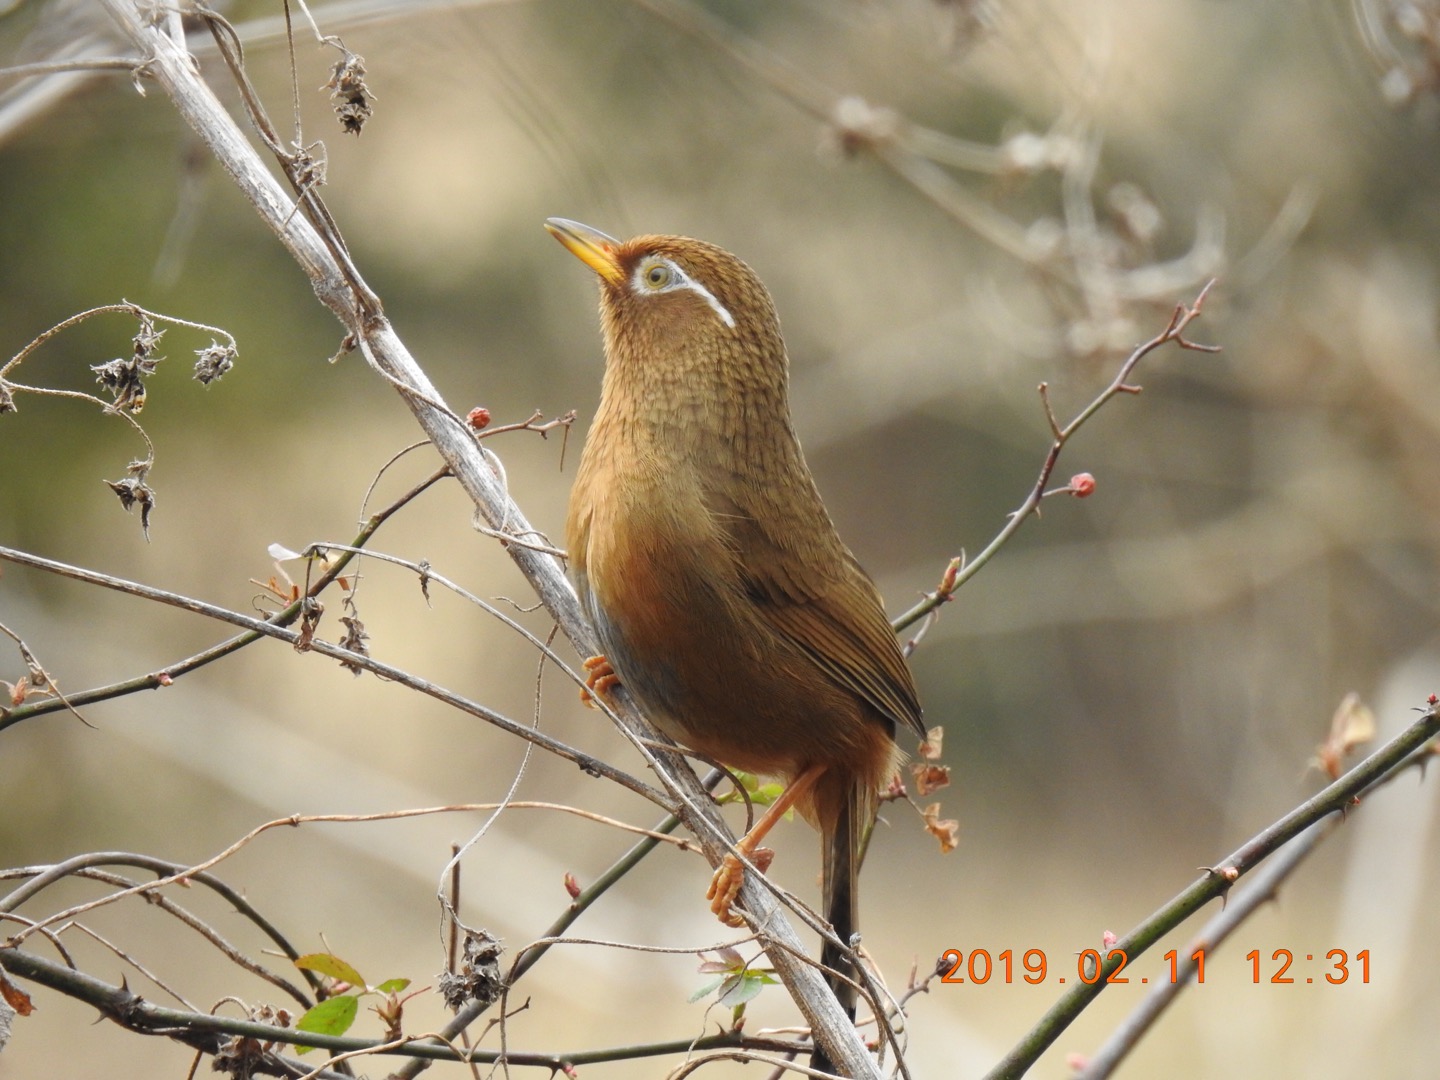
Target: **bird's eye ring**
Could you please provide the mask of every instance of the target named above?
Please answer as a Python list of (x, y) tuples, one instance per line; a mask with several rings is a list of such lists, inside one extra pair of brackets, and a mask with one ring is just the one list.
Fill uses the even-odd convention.
[(657, 262), (651, 265), (644, 271), (643, 278), (646, 285), (653, 289), (663, 289), (671, 283), (673, 274), (672, 270), (668, 264)]

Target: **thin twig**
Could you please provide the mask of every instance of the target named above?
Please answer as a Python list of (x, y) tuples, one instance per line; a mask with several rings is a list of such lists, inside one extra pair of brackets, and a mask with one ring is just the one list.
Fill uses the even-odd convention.
[[(266, 637), (262, 632), (248, 632), (229, 639), (190, 657), (173, 663), (153, 672), (70, 695), (68, 700), (78, 706), (119, 697), (142, 690), (149, 690), (171, 685), (176, 679)], [(355, 556), (351, 549), (361, 549), (386, 521), (442, 477), (444, 472), (423, 481), (365, 522), (340, 559), (329, 565), (302, 595), (264, 621), (274, 626), (283, 627), (291, 625), (303, 614), (309, 601), (317, 597), (342, 574)], [(50, 713), (65, 706), (62, 701), (44, 701), (8, 710), (0, 709), (0, 731), (24, 720)]]
[(12, 548), (0, 547), (0, 559), (158, 602), (244, 628), (367, 671), (440, 700), (572, 762), (590, 775), (610, 779), (668, 809), (673, 803), (664, 793), (602, 760), (583, 753), (565, 743), (414, 674), (315, 637), (309, 637), (262, 620), (172, 592), (32, 555)]
[[(196, 931), (238, 966), (275, 986), (292, 997), (303, 1008), (310, 1008), (315, 1002), (292, 983), (241, 953), (214, 928), (161, 893), (149, 893), (146, 898), (151, 903)], [(129, 864), (165, 873), (180, 869), (174, 864), (144, 856), (113, 852), (91, 854), (80, 858), (88, 863), (98, 859), (107, 865)], [(68, 860), (69, 868), (64, 877), (91, 880), (126, 889), (141, 885), (121, 875)], [(233, 904), (237, 895), (217, 879), (205, 874), (186, 880), (213, 888)], [(22, 867), (0, 871), (0, 879), (35, 876), (49, 872), (52, 867)], [(255, 921), (264, 932), (270, 926), (251, 905), (241, 900), (235, 907), (240, 914)], [(292, 961), (300, 954), (277, 932), (271, 938)], [(322, 985), (315, 979), (311, 987), (319, 992)], [(7, 907), (14, 903), (9, 896), (2, 903)]]
[(114, 58), (97, 57), (61, 61), (39, 62), (0, 67), (0, 81), (75, 72), (102, 71), (126, 71), (135, 72), (143, 68), (144, 60), (137, 58)]
[[(152, 892), (168, 885), (202, 879), (202, 874), (235, 854), (261, 835), (276, 828), (323, 823), (351, 824), (395, 820), (446, 813), (493, 811), (503, 804), (485, 804), (467, 804), (384, 811), (366, 814), (337, 814), (293, 815), (269, 821), (257, 826), (217, 854), (198, 864), (187, 866), (123, 852), (99, 852), (76, 857), (56, 865), (39, 869), (31, 876), (28, 870), (2, 872), (1, 876), (29, 876), (31, 880), (0, 900), (0, 912), (11, 911), (50, 885), (87, 866), (128, 863), (145, 866), (162, 874), (158, 880), (133, 885), (102, 898), (65, 909), (31, 925), (10, 941), (17, 945), (35, 931), (130, 896)], [(657, 843), (667, 841), (683, 849), (689, 846), (688, 842), (562, 804), (520, 802), (508, 804), (512, 807), (557, 810), (645, 836), (646, 852)], [(210, 878), (206, 883), (212, 887), (224, 884)], [(293, 958), (300, 955), (287, 947), (287, 954)], [(225, 886), (224, 891), (228, 900), (234, 894)]]
[[(273, 1043), (312, 1046), (335, 1052), (363, 1052), (435, 1061), (499, 1062), (500, 1052), (487, 1050), (459, 1051), (437, 1033), (414, 1035), (400, 1041), (374, 1040), (301, 1031), (260, 1022), (163, 1007), (139, 997), (122, 986), (116, 986), (17, 948), (0, 947), (0, 965), (11, 975), (24, 978), (95, 1006), (104, 1016), (135, 1032), (168, 1036), (214, 1053), (224, 1041), (215, 1036), (238, 1036)], [(587, 1050), (573, 1053), (507, 1051), (505, 1056), (511, 1064), (561, 1070), (568, 1066), (678, 1054), (722, 1048), (761, 1048), (779, 1052), (801, 1052), (803, 1045), (791, 1041), (723, 1031), (700, 1039), (688, 1039)], [(299, 1075), (304, 1069), (295, 1069), (285, 1075)]]
[(1213, 279), (1202, 288), (1194, 303), (1177, 305), (1166, 328), (1134, 349), (1122, 364), (1110, 384), (1063, 427), (1059, 425), (1049, 399), (1048, 384), (1041, 382), (1038, 390), (1052, 435), (1052, 443), (1043, 461), (1036, 481), (1022, 504), (1010, 514), (1005, 525), (979, 554), (962, 564), (954, 559), (948, 565), (939, 587), (891, 622), (897, 631), (906, 629), (945, 603), (1001, 550), (1032, 515), (1038, 515), (1040, 503), (1047, 494), (1047, 485), (1066, 444), (1082, 426), (1106, 404), (1118, 395), (1139, 393), (1140, 388), (1129, 383), (1129, 379), (1142, 359), (1166, 344), (1173, 343), (1184, 349), (1211, 353), (1219, 351), (1219, 347), (1190, 341), (1184, 335), (1191, 323), (1201, 315), (1204, 303), (1215, 283)]
[[(620, 881), (666, 837), (680, 825), (680, 817), (671, 815), (663, 820), (580, 893), (542, 935), (542, 940), (560, 940), (568, 928), (612, 887)], [(505, 980), (507, 989), (514, 986), (550, 949), (550, 944), (531, 944), (518, 951)], [(456, 1038), (489, 1009), (490, 1004), (474, 1001), (461, 1008), (442, 1031), (446, 1038)], [(424, 1066), (417, 1061), (401, 1067), (395, 1074), (397, 1080), (412, 1080)], [(710, 789), (722, 779), (724, 774), (716, 770), (705, 779), (706, 790)]]

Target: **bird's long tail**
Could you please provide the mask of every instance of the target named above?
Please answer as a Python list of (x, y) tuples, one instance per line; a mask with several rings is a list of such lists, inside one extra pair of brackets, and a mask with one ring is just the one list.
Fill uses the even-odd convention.
[[(848, 943), (852, 934), (858, 931), (858, 886), (859, 856), (862, 831), (867, 824), (869, 800), (865, 797), (867, 793), (858, 787), (844, 799), (834, 832), (829, 836), (823, 855), (822, 899), (826, 916), (840, 942)], [(849, 953), (826, 940), (822, 942), (821, 963), (827, 968), (853, 979), (855, 975)], [(848, 1016), (854, 1020), (857, 995), (855, 987), (835, 975), (827, 975), (827, 981)], [(811, 1068), (835, 1073), (835, 1066), (818, 1044), (811, 1061)]]

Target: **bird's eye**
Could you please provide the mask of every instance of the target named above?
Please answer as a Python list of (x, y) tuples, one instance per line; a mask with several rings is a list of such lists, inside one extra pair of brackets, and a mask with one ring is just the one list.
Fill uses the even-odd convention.
[(631, 291), (638, 295), (649, 294), (669, 294), (680, 291), (691, 291), (712, 308), (725, 326), (734, 329), (736, 324), (733, 316), (704, 285), (690, 277), (686, 270), (667, 258), (651, 254), (640, 262), (633, 271), (630, 281)]

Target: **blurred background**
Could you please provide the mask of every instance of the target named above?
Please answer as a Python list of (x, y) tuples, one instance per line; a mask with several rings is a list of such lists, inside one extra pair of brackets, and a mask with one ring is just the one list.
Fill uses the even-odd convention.
[[(572, 216), (618, 236), (673, 231), (716, 241), (751, 262), (774, 293), (792, 353), (796, 423), (833, 517), (897, 613), (935, 586), (949, 557), (984, 548), (1033, 483), (1050, 438), (1035, 386), (1045, 380), (1062, 422), (1108, 384), (1123, 357), (1214, 276), (1220, 280), (1191, 336), (1224, 352), (1159, 351), (1066, 449), (1054, 482), (1092, 472), (1094, 496), (1056, 499), (946, 607), (912, 659), (930, 722), (946, 726), (943, 816), (959, 820), (959, 849), (943, 857), (908, 807), (890, 806), (866, 871), (864, 941), (894, 989), (948, 948), (1046, 952), (1048, 984), (937, 985), (910, 1005), (915, 1076), (978, 1076), (1052, 1004), (1075, 953), (1129, 927), (1324, 783), (1310, 762), (1343, 695), (1357, 691), (1392, 734), (1440, 683), (1440, 342), (1439, 4), (1332, 0), (1304, 10), (1223, 0), (534, 0), (321, 4), (316, 19), (364, 58), (377, 110), (359, 138), (340, 132), (323, 89), (338, 55), (302, 34), (297, 46), (305, 141), (324, 140), (329, 204), (388, 316), (456, 411), (486, 406), (497, 424), (579, 410), (570, 440), (518, 432), (492, 441), (520, 505), (556, 541), (602, 369), (592, 275), (541, 231), (546, 215)], [(0, 84), (0, 356), (76, 312), (123, 299), (233, 332), (241, 352), (233, 372), (207, 388), (189, 377), (209, 334), (170, 330), (141, 420), (157, 445), (150, 541), (107, 488), (144, 449), (129, 426), (88, 403), (21, 393), (0, 424), (0, 543), (253, 613), (277, 544), (338, 541), (436, 466), (423, 449), (369, 483), (418, 432), (394, 391), (340, 346), (341, 328), (157, 89), (120, 74)], [(275, 644), (260, 644), (155, 691), (0, 730), (0, 865), (23, 866), (106, 849), (198, 862), (269, 818), (499, 800), (523, 767), (517, 798), (562, 801), (649, 826), (654, 807), (425, 698)], [(1411, 775), (1370, 798), (1224, 950), (1121, 1070), (1130, 1076), (1432, 1076), (1440, 961), (1434, 785)], [(368, 977), (431, 984), (445, 963), (435, 890), (450, 849), (484, 821), (475, 813), (380, 824), (318, 825), (267, 834), (217, 870), (305, 949), (333, 949)], [(367, 562), (357, 598), (374, 654), (638, 773), (636, 755), (549, 670), (537, 707), (535, 650), (496, 620), (392, 567)], [(522, 984), (509, 1047), (552, 1052), (695, 1037), (727, 1019), (686, 999), (704, 981), (695, 958), (576, 946), (553, 951)], [(223, 625), (5, 564), (0, 615), (68, 692), (161, 669), (227, 636)], [(632, 843), (625, 835), (545, 810), (506, 813), (465, 858), (462, 914), (520, 949), (566, 907), (565, 872), (586, 885)], [(0, 1058), (0, 1077), (185, 1075), (190, 1053), (92, 1021), (95, 1013), (42, 990)], [(724, 939), (705, 907), (702, 860), (660, 850), (574, 927), (582, 936), (698, 949)], [(501, 547), (476, 531), (459, 489), (442, 484), (381, 529), (375, 547), (430, 564), (482, 596), (534, 602)], [(100, 910), (87, 922), (203, 1010), (228, 993), (254, 1004), (279, 998), (154, 907), (136, 903)], [(129, 54), (94, 3), (9, 3), (0, 21), (6, 63)], [(8, 374), (15, 383), (96, 392), (90, 366), (130, 353), (134, 321), (105, 315), (65, 332)], [(274, 3), (233, 3), (251, 75), (281, 128), (289, 129), (288, 63)], [(1062, 1078), (1142, 999), (1136, 983), (1106, 992), (1031, 1073)], [(815, 836), (800, 823), (782, 830), (776, 876), (814, 900)], [(69, 934), (85, 970), (164, 1004), (175, 1000), (113, 953)], [(263, 946), (250, 924), (195, 888), (174, 894), (252, 954)], [(1315, 955), (1289, 986), (1252, 983), (1249, 950)], [(1370, 984), (1325, 985), (1320, 955), (1370, 950)], [(790, 1000), (775, 987), (750, 1004), (747, 1031), (795, 1022)], [(586, 1077), (663, 1076), (673, 1058), (585, 1067)], [(436, 1029), (447, 1015), (433, 991), (408, 1005), (407, 1029)], [(195, 38), (205, 74), (233, 110), (236, 96), (209, 41)], [(21, 909), (31, 918), (97, 892), (72, 882)], [(1198, 923), (1131, 966), (1153, 979)], [(319, 633), (341, 637), (334, 595)], [(25, 671), (6, 644), (0, 677)]]

